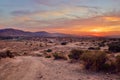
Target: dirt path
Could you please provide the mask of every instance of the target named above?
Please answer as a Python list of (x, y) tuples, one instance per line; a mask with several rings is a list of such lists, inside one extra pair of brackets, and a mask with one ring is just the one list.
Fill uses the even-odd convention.
[(24, 56), (22, 57), (17, 57), (14, 59), (4, 59), (0, 61), (0, 80), (118, 80), (115, 78), (119, 77), (115, 75), (106, 75), (98, 73), (97, 74), (95, 73), (91, 73), (84, 71), (81, 69), (79, 64), (71, 64), (66, 61), (57, 61), (50, 59), (48, 59), (41, 57)]

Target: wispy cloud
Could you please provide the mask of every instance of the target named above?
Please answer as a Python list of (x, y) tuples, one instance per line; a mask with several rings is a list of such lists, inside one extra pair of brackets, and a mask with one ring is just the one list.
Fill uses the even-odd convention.
[[(8, 26), (13, 27), (24, 29), (28, 29), (28, 28), (32, 31), (42, 30), (52, 31), (57, 32), (65, 32), (78, 34), (82, 33), (80, 34), (86, 33), (90, 31), (96, 31), (101, 32), (101, 31), (106, 33), (106, 31), (112, 32), (119, 31), (120, 29), (120, 9), (118, 3), (119, 5), (119, 0), (113, 1), (115, 0), (11, 0), (11, 2), (8, 0), (1, 0), (0, 3), (0, 10), (4, 10), (0, 12), (0, 22), (1, 26), (10, 27)], [(10, 6), (5, 6), (5, 5), (9, 5)], [(5, 11), (4, 12), (4, 13), (1, 12)], [(114, 7), (113, 5), (114, 3)]]
[(20, 16), (32, 14), (32, 12), (31, 11), (23, 10), (19, 10), (11, 12), (11, 15), (16, 16)]
[[(20, 10), (14, 11), (10, 13), (14, 16), (20, 16), (20, 19), (22, 15), (23, 17), (27, 16), (33, 18), (31, 19), (44, 20), (52, 20), (64, 18), (71, 19), (75, 19), (77, 17), (81, 18), (85, 18), (93, 16), (100, 15), (101, 14), (100, 9), (96, 7), (81, 6), (75, 6), (67, 7), (69, 6), (64, 6), (64, 7), (53, 10), (48, 10), (38, 11), (34, 11)], [(99, 9), (99, 12), (98, 10)]]

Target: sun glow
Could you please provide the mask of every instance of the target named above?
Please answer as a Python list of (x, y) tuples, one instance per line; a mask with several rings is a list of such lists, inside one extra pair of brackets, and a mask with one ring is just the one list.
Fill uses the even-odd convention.
[(104, 32), (108, 32), (111, 31), (112, 28), (109, 28), (109, 29), (106, 27), (97, 27), (99, 28), (94, 27), (90, 29), (89, 28), (89, 32), (100, 33)]
[(89, 31), (94, 32), (98, 33), (96, 32), (102, 32), (104, 30), (98, 29), (93, 29)]
[(99, 36), (103, 36), (111, 30), (104, 27), (105, 28), (101, 27), (98, 28), (94, 27), (92, 27), (94, 28), (88, 29), (88, 33), (92, 34), (90, 35)]

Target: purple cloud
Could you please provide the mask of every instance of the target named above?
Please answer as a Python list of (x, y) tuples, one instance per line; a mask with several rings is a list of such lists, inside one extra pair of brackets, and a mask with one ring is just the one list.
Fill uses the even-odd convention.
[(54, 5), (58, 5), (67, 3), (71, 2), (68, 0), (33, 0), (33, 2), (40, 4), (49, 6)]
[(19, 11), (14, 11), (10, 13), (14, 16), (19, 16), (28, 15), (32, 13), (33, 13), (33, 12), (25, 10), (17, 10)]

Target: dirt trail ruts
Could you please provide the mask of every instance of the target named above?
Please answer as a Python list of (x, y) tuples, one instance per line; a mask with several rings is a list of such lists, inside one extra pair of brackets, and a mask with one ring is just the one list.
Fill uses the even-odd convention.
[(81, 69), (79, 64), (71, 64), (66, 61), (57, 61), (50, 59), (48, 59), (41, 57), (23, 56), (19, 56), (21, 57), (17, 57), (13, 59), (2, 59), (0, 62), (0, 80), (118, 80), (115, 78), (119, 77), (115, 75), (106, 75), (97, 73), (96, 75), (96, 73), (92, 73), (86, 72), (85, 71)]

